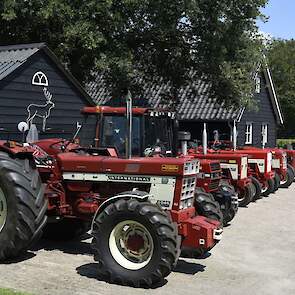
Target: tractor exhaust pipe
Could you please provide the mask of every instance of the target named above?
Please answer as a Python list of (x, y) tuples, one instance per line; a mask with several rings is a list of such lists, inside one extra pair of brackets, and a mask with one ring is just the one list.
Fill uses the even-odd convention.
[(203, 132), (202, 141), (203, 139), (203, 154), (206, 155), (207, 153), (207, 130), (206, 123), (204, 123)]
[(234, 121), (233, 126), (233, 150), (235, 151), (237, 148), (237, 134), (236, 121)]
[(182, 155), (186, 156), (188, 153), (188, 141), (192, 140), (191, 139), (191, 135), (190, 132), (183, 131), (179, 131), (178, 134), (178, 139), (180, 140), (181, 144), (181, 151)]
[(130, 91), (128, 90), (126, 97), (126, 112), (127, 124), (126, 143), (126, 157), (127, 159), (131, 159), (132, 155), (132, 100)]

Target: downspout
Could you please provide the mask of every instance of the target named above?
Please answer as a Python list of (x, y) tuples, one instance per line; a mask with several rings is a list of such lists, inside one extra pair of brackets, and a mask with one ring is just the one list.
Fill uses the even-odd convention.
[(207, 142), (207, 128), (206, 123), (204, 123), (203, 132), (203, 137), (202, 135), (203, 143), (203, 154), (206, 155), (208, 151)]

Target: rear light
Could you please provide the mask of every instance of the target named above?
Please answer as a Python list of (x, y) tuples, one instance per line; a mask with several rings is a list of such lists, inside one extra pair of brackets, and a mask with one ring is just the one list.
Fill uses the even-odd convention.
[(194, 201), (196, 182), (196, 178), (195, 176), (193, 177), (187, 177), (183, 178), (182, 182), (182, 186), (180, 202), (180, 209), (185, 209), (194, 206)]
[(190, 175), (199, 173), (199, 168), (200, 164), (199, 160), (194, 160), (187, 162), (184, 164), (184, 168), (183, 175)]

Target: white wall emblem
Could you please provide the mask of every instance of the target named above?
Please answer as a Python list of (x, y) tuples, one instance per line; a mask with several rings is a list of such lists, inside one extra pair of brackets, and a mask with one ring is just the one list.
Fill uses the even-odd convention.
[(39, 71), (35, 73), (32, 79), (32, 85), (42, 86), (46, 87), (50, 84), (48, 84), (48, 79), (47, 77), (43, 72)]
[(27, 120), (26, 120), (29, 126), (31, 126), (32, 125), (35, 118), (36, 117), (38, 117), (42, 119), (42, 131), (45, 132), (46, 128), (46, 124), (47, 120), (50, 116), (51, 111), (55, 106), (55, 105), (52, 101), (52, 95), (46, 87), (43, 88), (44, 95), (46, 99), (46, 103), (42, 104), (31, 104), (27, 107), (28, 115)]

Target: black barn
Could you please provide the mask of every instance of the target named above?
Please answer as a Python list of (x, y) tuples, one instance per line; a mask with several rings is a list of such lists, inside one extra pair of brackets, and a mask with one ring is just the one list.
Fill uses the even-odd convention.
[(9, 139), (21, 140), (21, 135), (17, 128), (18, 122), (23, 121), (29, 124), (36, 124), (40, 137), (71, 137), (76, 128), (76, 122), (82, 122), (83, 119), (80, 113), (81, 108), (87, 105), (94, 105), (90, 97), (71, 74), (67, 71), (48, 47), (43, 43), (7, 46), (0, 46), (0, 139)]
[[(215, 99), (209, 98), (208, 91), (208, 85), (202, 81), (197, 80), (190, 86), (181, 89), (180, 94), (180, 103), (177, 108), (177, 112), (180, 123), (180, 129), (186, 131), (190, 131), (193, 139), (202, 140), (203, 123), (207, 122), (207, 132), (211, 141), (213, 138), (213, 131), (218, 129), (221, 139), (231, 139), (233, 124), (236, 123), (238, 136), (238, 146), (251, 145), (261, 147), (263, 133), (266, 140), (265, 147), (272, 147), (276, 146), (277, 132), (278, 127), (283, 124), (283, 118), (280, 106), (275, 90), (270, 71), (266, 68), (258, 73), (253, 82), (253, 90), (255, 87), (254, 99), (255, 105), (249, 110), (242, 108), (238, 109), (231, 107), (225, 107), (223, 103), (218, 103)], [(97, 104), (109, 104), (116, 105), (118, 100), (110, 100), (110, 92), (104, 80), (102, 75), (97, 75), (96, 80), (85, 87), (88, 93)], [(146, 86), (144, 95), (141, 98), (145, 106), (147, 101), (150, 106), (155, 107), (163, 106), (161, 97), (169, 92), (169, 86), (164, 84), (158, 85)]]

